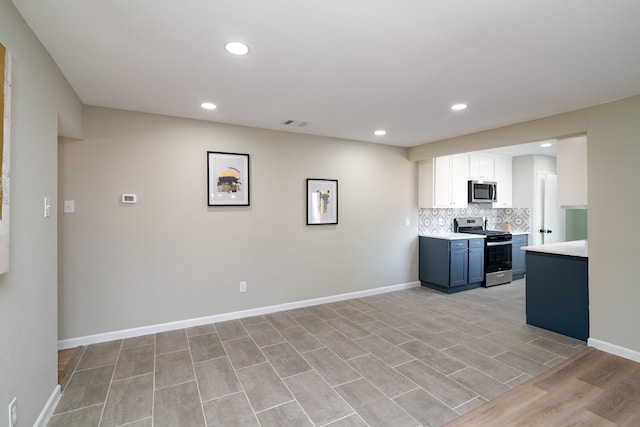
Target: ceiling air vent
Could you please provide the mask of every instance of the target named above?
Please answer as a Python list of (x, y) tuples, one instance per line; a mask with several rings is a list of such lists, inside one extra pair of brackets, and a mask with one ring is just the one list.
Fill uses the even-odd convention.
[(297, 120), (287, 120), (282, 123), (286, 126), (295, 127), (304, 127), (309, 123), (307, 122)]

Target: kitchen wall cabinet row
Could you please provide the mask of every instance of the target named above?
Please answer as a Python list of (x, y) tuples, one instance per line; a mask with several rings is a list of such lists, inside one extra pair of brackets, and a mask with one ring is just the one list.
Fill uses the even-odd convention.
[(471, 153), (438, 157), (433, 159), (426, 160), (419, 163), (419, 208), (468, 208), (468, 180), (474, 180), (497, 181), (497, 201), (493, 203), (493, 208), (512, 208), (512, 159), (508, 157), (488, 155), (479, 153)]
[(419, 241), (419, 277), (422, 285), (437, 290), (448, 293), (452, 293), (470, 289), (480, 287), (484, 278), (484, 238), (458, 239), (452, 240), (420, 236)]

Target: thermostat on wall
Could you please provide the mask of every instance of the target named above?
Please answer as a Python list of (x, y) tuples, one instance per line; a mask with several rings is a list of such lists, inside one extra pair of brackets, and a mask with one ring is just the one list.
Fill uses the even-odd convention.
[(131, 204), (135, 204), (137, 201), (137, 195), (135, 194), (122, 194), (122, 200), (121, 198), (122, 203)]

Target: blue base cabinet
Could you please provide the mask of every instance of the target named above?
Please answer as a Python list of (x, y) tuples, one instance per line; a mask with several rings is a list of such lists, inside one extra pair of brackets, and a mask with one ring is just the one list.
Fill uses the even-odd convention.
[(437, 290), (448, 293), (452, 293), (479, 287), (484, 279), (484, 238), (451, 240), (419, 236), (419, 277), (422, 285)]
[(512, 236), (512, 280), (520, 279), (524, 277), (526, 272), (526, 259), (525, 252), (521, 248), (528, 245), (528, 234), (518, 234)]
[(471, 284), (480, 283), (484, 282), (484, 257), (485, 255), (484, 238), (478, 239), (468, 239), (468, 277), (467, 281)]
[(546, 329), (584, 341), (589, 338), (589, 306), (588, 283), (588, 258), (552, 254), (527, 251), (526, 306), (526, 322), (531, 325)]

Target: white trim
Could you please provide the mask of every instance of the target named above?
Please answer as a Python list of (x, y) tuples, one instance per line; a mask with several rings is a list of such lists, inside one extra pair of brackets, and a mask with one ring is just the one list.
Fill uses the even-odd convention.
[(588, 338), (587, 343), (589, 347), (593, 347), (600, 350), (622, 357), (636, 362), (640, 362), (640, 352), (623, 347), (610, 343), (596, 339), (592, 338)]
[(34, 427), (45, 427), (48, 423), (61, 397), (61, 386), (57, 384), (52, 393), (34, 424)]
[(128, 329), (62, 340), (58, 341), (58, 349), (64, 349), (121, 339), (130, 338), (150, 334), (203, 325), (282, 311), (345, 300), (412, 288), (421, 286), (419, 281), (407, 283), (336, 295), (270, 306), (256, 308), (247, 310), (225, 313), (209, 316)]

